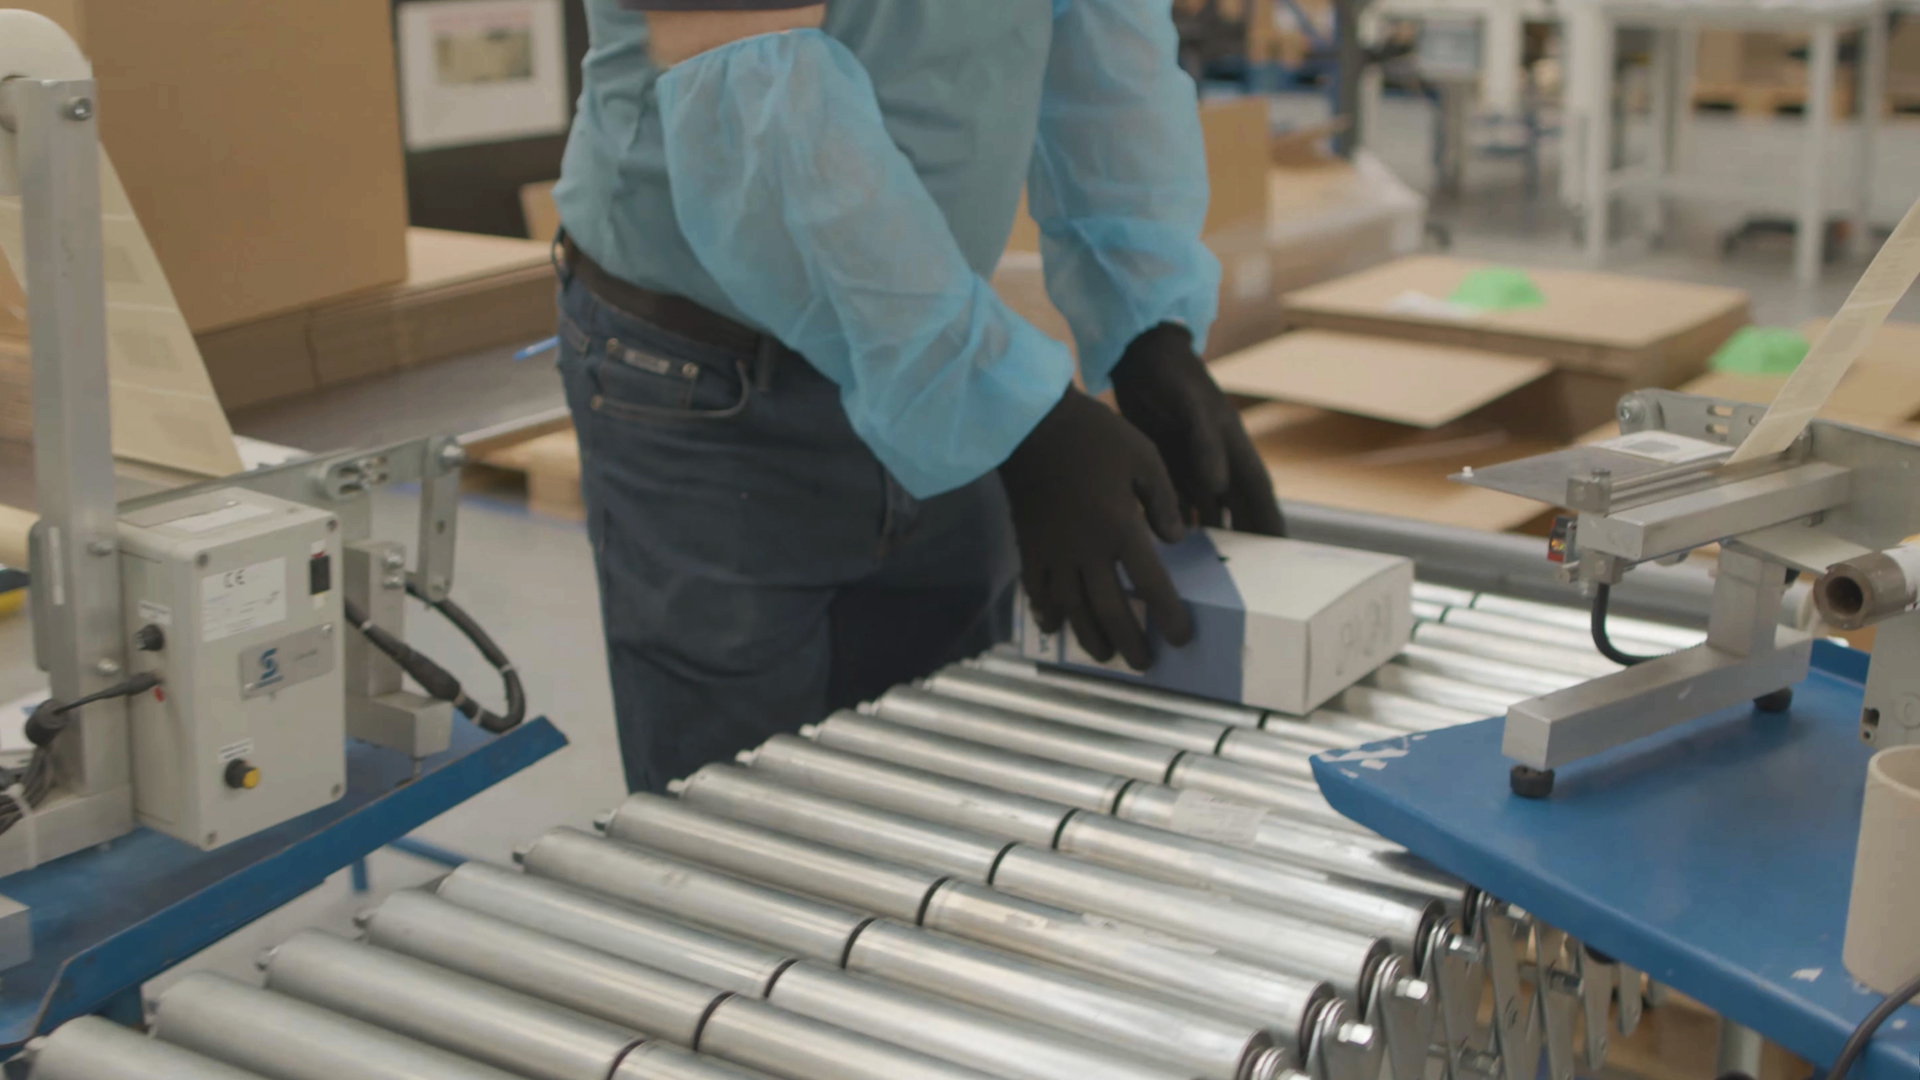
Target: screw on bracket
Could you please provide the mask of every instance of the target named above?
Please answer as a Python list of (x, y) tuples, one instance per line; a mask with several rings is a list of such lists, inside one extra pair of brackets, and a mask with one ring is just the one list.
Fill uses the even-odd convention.
[(64, 113), (70, 120), (81, 121), (90, 120), (94, 115), (94, 104), (91, 98), (84, 97), (77, 97), (67, 102), (64, 109)]

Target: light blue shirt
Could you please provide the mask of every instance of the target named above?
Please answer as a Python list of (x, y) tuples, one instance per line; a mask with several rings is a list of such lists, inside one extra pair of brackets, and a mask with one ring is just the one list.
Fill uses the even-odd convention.
[(1216, 311), (1219, 266), (1198, 239), (1208, 196), (1193, 84), (1178, 67), (1169, 0), (831, 0), (823, 29), (760, 36), (718, 48), (662, 72), (648, 57), (645, 17), (613, 0), (587, 0), (592, 37), (583, 92), (555, 198), (569, 236), (602, 267), (641, 286), (686, 297), (779, 338), (838, 384), (852, 426), (906, 489), (923, 498), (962, 485), (997, 467), (1059, 398), (1073, 373), (1070, 354), (1002, 305), (987, 283), (1010, 231), (1023, 183), (1040, 230), (1049, 293), (1075, 332), (1084, 380), (1097, 392), (1131, 339), (1160, 322), (1184, 322), (1202, 342)]

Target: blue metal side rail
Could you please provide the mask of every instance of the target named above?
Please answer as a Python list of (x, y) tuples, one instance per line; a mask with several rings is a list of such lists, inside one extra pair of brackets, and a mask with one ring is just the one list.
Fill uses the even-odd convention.
[(0, 892), (32, 907), (34, 959), (0, 977), (0, 1058), (12, 1055), (29, 1039), (73, 1017), (105, 1010), (123, 1014), (143, 982), (319, 885), (333, 874), (566, 745), (566, 739), (546, 718), (531, 720), (502, 735), (493, 737), (456, 718), (452, 749), (426, 760), (416, 780), (406, 756), (349, 740), (347, 792), (334, 804), (209, 853), (144, 828), (96, 849), (0, 880)]
[[(1734, 1020), (1814, 1063), (1830, 1062), (1879, 996), (1854, 983), (1840, 959), (1870, 749), (1856, 735), (1867, 657), (1823, 642), (1816, 645), (1813, 675), (1797, 688), (1791, 712), (1772, 716), (1745, 708), (1723, 711), (1560, 770), (1551, 799), (1517, 799), (1508, 790), (1509, 761), (1500, 754), (1502, 718), (1316, 758), (1314, 770), (1327, 799), (1342, 813)], [(1869, 1080), (1911, 1080), (1920, 1069), (1920, 1008), (1908, 1007), (1881, 1029), (1855, 1073)]]

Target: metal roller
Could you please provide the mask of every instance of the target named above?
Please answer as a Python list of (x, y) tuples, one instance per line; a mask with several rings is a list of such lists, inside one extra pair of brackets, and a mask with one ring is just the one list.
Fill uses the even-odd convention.
[(854, 932), (868, 919), (865, 915), (756, 885), (630, 846), (602, 840), (569, 828), (550, 830), (520, 856), (527, 873), (564, 882), (702, 926), (735, 934), (805, 957), (839, 963)]
[[(1334, 809), (1316, 787), (1270, 779), (1262, 769), (1241, 763), (1196, 757), (1184, 758), (1176, 764), (1170, 785), (1144, 785), (1182, 790), (1273, 810), (1290, 820), (1322, 828), (1344, 832), (1370, 833)], [(1144, 782), (1136, 782), (1133, 787), (1143, 786)]]
[(1057, 844), (1060, 852), (1174, 884), (1195, 886), (1275, 908), (1300, 918), (1387, 940), (1393, 948), (1411, 957), (1419, 954), (1432, 927), (1446, 916), (1440, 901), (1412, 892), (1396, 896), (1385, 890), (1366, 890), (1335, 882), (1295, 866), (1239, 849), (1117, 819), (1079, 813), (1070, 818)]
[(1443, 617), (1448, 609), (1447, 605), (1435, 602), (1422, 600), (1417, 598), (1412, 601), (1412, 612), (1417, 622), (1436, 621)]
[(658, 851), (809, 896), (840, 903), (874, 914), (916, 922), (932, 890), (945, 879), (942, 874), (852, 853), (703, 812), (665, 797), (641, 793), (629, 797), (606, 823), (606, 835), (612, 840)]
[[(1189, 787), (1221, 794), (1243, 791), (1270, 790), (1283, 788), (1308, 790), (1318, 794), (1306, 757), (1295, 757), (1285, 773), (1208, 755), (1189, 753), (1181, 756), (1169, 771), (1165, 782), (1175, 787)], [(1269, 760), (1276, 764), (1281, 762), (1269, 754)]]
[(1444, 607), (1457, 606), (1471, 606), (1478, 594), (1471, 590), (1424, 581), (1416, 580), (1412, 587), (1412, 597), (1417, 602), (1436, 604)]
[(1250, 767), (1265, 773), (1306, 784), (1314, 783), (1308, 760), (1312, 755), (1330, 747), (1303, 744), (1262, 730), (1237, 729), (1227, 733), (1217, 750), (1218, 758), (1227, 762)]
[(1182, 750), (1165, 745), (1112, 735), (909, 687), (897, 687), (866, 707), (870, 714), (901, 725), (1132, 778), (1161, 782)]
[(738, 766), (709, 764), (684, 781), (669, 785), (686, 804), (724, 817), (851, 851), (972, 881), (986, 883), (999, 856), (1009, 845), (1008, 840), (930, 822), (911, 820), (891, 812), (808, 792)]
[(1231, 729), (1224, 737), (1215, 754), (1222, 754), (1222, 748), (1237, 741), (1244, 744), (1270, 745), (1275, 752), (1285, 751), (1308, 755), (1322, 750), (1349, 747), (1365, 740), (1346, 734), (1316, 723), (1283, 721), (1270, 726)]
[(1545, 669), (1455, 652), (1426, 644), (1410, 643), (1395, 657), (1398, 663), (1415, 670), (1491, 688), (1534, 695), (1548, 694), (1587, 680), (1587, 676), (1549, 671)]
[[(878, 761), (967, 782), (964, 794), (955, 795), (956, 807), (964, 806), (986, 786), (1046, 801), (1021, 810), (1018, 795), (984, 810), (1003, 822), (1003, 828), (990, 829), (978, 824), (970, 826), (1029, 842), (1046, 842), (1058, 825), (1057, 805), (1109, 813), (1131, 779), (1112, 772), (1086, 768), (933, 733), (845, 711), (802, 731), (822, 748), (842, 752), (855, 761)], [(857, 786), (863, 801), (899, 809), (878, 793), (888, 782), (901, 784), (901, 797), (926, 802), (925, 784), (914, 784), (909, 797), (907, 781), (884, 771), (856, 770), (852, 760), (837, 761), (830, 768), (816, 755), (798, 755), (791, 737), (777, 736), (752, 753), (752, 767), (803, 778), (808, 787), (850, 796)]]
[[(1263, 853), (1290, 863), (1359, 882), (1370, 882), (1441, 900), (1452, 914), (1463, 910), (1469, 898), (1469, 885), (1425, 863), (1385, 839), (1306, 827), (1266, 814), (1229, 831), (1217, 831), (1206, 837), (1229, 845)], [(1126, 793), (1117, 814), (1121, 819), (1194, 836), (1200, 819), (1190, 808), (1182, 810), (1179, 793), (1140, 784)]]
[[(1590, 633), (1591, 613), (1589, 609), (1563, 606), (1488, 593), (1476, 594), (1470, 606), (1475, 610), (1513, 616), (1536, 623), (1561, 627)], [(1706, 631), (1630, 617), (1609, 615), (1608, 624), (1609, 635), (1661, 646), (1666, 650), (1675, 651), (1699, 645), (1706, 640)]]
[(1040, 1023), (1190, 1070), (1207, 1080), (1268, 1080), (1295, 1058), (1276, 1048), (1273, 1037), (1259, 1021), (1225, 1017), (1187, 1007), (1168, 998), (1148, 996), (1108, 986), (990, 949), (881, 919), (856, 936), (846, 969), (948, 997), (974, 1006)]
[(987, 1073), (771, 1006), (766, 1002), (730, 995), (715, 1008), (702, 1031), (700, 1051), (792, 1080), (996, 1080)]
[(1009, 1018), (901, 987), (846, 973), (823, 964), (803, 961), (788, 968), (775, 983), (769, 1002), (782, 1009), (1015, 1080), (1195, 1080), (1192, 1074), (1169, 1065), (1157, 1064), (1017, 1019)]
[(1162, 709), (1095, 696), (1067, 688), (998, 675), (978, 669), (955, 664), (921, 681), (925, 688), (946, 697), (970, 701), (1094, 731), (1201, 753), (1212, 753), (1223, 735), (1235, 726), (1192, 718)]
[(606, 1080), (627, 1050), (643, 1040), (637, 1032), (403, 956), (315, 931), (306, 931), (272, 950), (265, 963), (269, 989), (535, 1080)]
[(1258, 726), (1265, 714), (1264, 709), (1232, 703), (1212, 700), (1124, 681), (1041, 666), (1027, 660), (995, 651), (968, 662), (969, 666), (998, 675), (1025, 679), (1091, 696), (1133, 704), (1234, 727)]
[(1117, 927), (1107, 920), (1017, 898), (962, 882), (950, 882), (935, 893), (924, 922), (925, 927), (1233, 1014), (1256, 1018), (1276, 1034), (1276, 1046), (1295, 1048), (1296, 1064), (1303, 1064), (1315, 1010), (1334, 997), (1331, 984), (1219, 955), (1214, 948), (1140, 928)]
[(1331, 928), (1199, 890), (1162, 883), (1022, 845), (1007, 853), (996, 872), (993, 888), (1018, 897), (1129, 922), (1223, 948), (1231, 954), (1275, 966), (1297, 976), (1329, 982), (1341, 996), (1362, 1001), (1374, 967), (1391, 949), (1386, 940)]
[(1504, 715), (1509, 706), (1530, 696), (1525, 692), (1503, 690), (1416, 670), (1395, 661), (1375, 670), (1366, 680), (1371, 685), (1435, 704), (1478, 714), (1477, 718)]
[(1399, 729), (1403, 732), (1420, 732), (1472, 722), (1487, 718), (1477, 712), (1449, 707), (1366, 685), (1356, 685), (1344, 691), (1334, 699), (1340, 709), (1350, 714)]
[(610, 955), (723, 990), (764, 998), (775, 976), (789, 960), (787, 953), (703, 931), (636, 909), (607, 902), (556, 882), (480, 863), (466, 863), (441, 879), (434, 888), (437, 896), (453, 904)]
[(1590, 678), (1602, 676), (1619, 670), (1619, 666), (1596, 652), (1576, 650), (1439, 622), (1417, 624), (1413, 632), (1413, 642), (1448, 650), (1455, 653), (1477, 656)]
[(649, 1042), (631, 1048), (609, 1080), (771, 1080), (769, 1074), (721, 1062), (713, 1058), (663, 1042)]
[(1276, 713), (1269, 714), (1262, 722), (1262, 730), (1292, 738), (1297, 731), (1326, 731), (1337, 735), (1349, 745), (1375, 741), (1396, 736), (1403, 733), (1400, 729), (1332, 709), (1322, 708), (1305, 717), (1297, 717)]
[(194, 973), (169, 987), (155, 1003), (153, 1024), (157, 1038), (275, 1080), (334, 1080), (348, 1075), (365, 1080), (513, 1080), (515, 1075), (316, 1005), (207, 973)]
[(27, 1043), (26, 1056), (31, 1065), (27, 1080), (271, 1080), (262, 1076), (143, 1035), (99, 1017), (79, 1017), (64, 1024), (50, 1034)]
[[(1535, 642), (1553, 647), (1598, 655), (1591, 636), (1590, 627), (1561, 626), (1488, 610), (1450, 607), (1441, 618), (1442, 625), (1457, 626)], [(1613, 634), (1611, 618), (1608, 629), (1614, 644), (1624, 650), (1654, 654), (1673, 650), (1657, 642), (1645, 641), (1627, 634)]]
[(706, 1015), (726, 992), (461, 908), (427, 893), (403, 889), (360, 918), (368, 943), (683, 1046), (697, 1046)]

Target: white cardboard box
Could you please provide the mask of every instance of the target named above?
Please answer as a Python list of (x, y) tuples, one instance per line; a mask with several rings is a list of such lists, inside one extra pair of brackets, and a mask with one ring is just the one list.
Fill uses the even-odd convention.
[(1069, 630), (1050, 635), (1040, 630), (1022, 596), (1016, 631), (1017, 646), (1028, 659), (1151, 686), (1298, 715), (1308, 713), (1392, 658), (1408, 641), (1412, 628), (1413, 563), (1402, 557), (1211, 529), (1194, 531), (1183, 543), (1162, 548), (1162, 555), (1177, 590), (1188, 605), (1195, 628), (1195, 639), (1182, 649), (1169, 646), (1153, 626), (1147, 627), (1154, 661), (1146, 673), (1135, 673), (1117, 658), (1103, 665), (1085, 653)]

